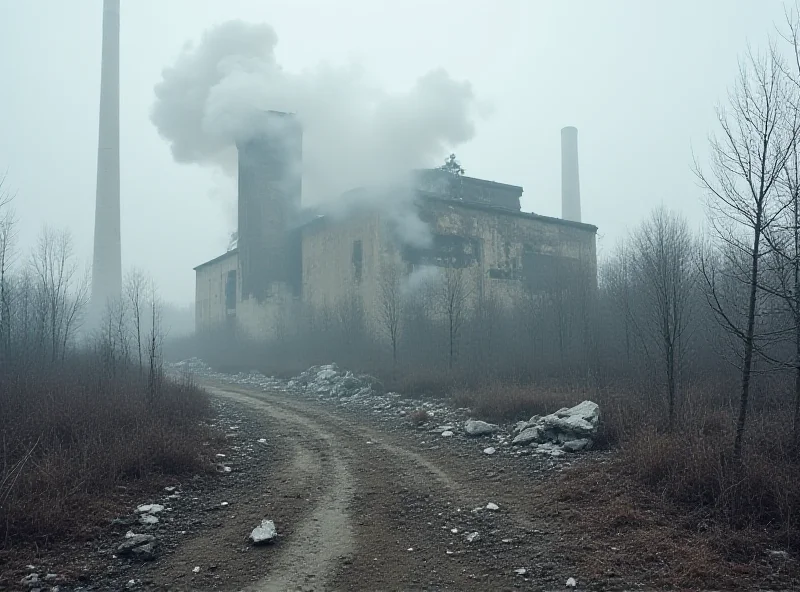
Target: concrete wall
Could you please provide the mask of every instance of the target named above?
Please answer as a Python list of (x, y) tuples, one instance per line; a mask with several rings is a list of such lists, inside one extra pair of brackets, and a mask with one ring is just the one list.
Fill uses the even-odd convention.
[(238, 255), (236, 251), (232, 251), (218, 258), (196, 268), (195, 324), (195, 331), (201, 332), (224, 326), (228, 316), (226, 312), (225, 291), (226, 282), (230, 271), (236, 271), (238, 267)]
[(526, 291), (542, 292), (560, 288), (569, 279), (580, 279), (589, 285), (596, 286), (596, 228), (590, 225), (567, 223), (561, 220), (527, 214), (503, 213), (494, 209), (449, 202), (445, 200), (427, 200), (422, 206), (421, 217), (430, 227), (437, 239), (433, 246), (441, 245), (439, 258), (435, 252), (426, 253), (426, 261), (440, 259), (434, 263), (440, 266), (445, 258), (453, 264), (469, 268), (473, 283), (471, 292), (477, 296), (493, 296), (508, 307)]
[[(563, 289), (566, 283), (577, 278), (586, 286), (596, 287), (596, 230), (594, 226), (447, 200), (426, 199), (421, 202), (420, 216), (430, 227), (433, 239), (430, 248), (410, 249), (392, 242), (379, 213), (366, 211), (359, 216), (340, 220), (321, 218), (302, 228), (302, 288), (299, 294), (287, 283), (273, 283), (269, 297), (260, 301), (253, 298), (241, 299), (241, 273), (238, 273), (236, 326), (253, 337), (272, 338), (291, 333), (297, 329), (304, 310), (326, 311), (335, 318), (351, 313), (342, 310), (355, 305), (361, 312), (369, 330), (376, 331), (381, 327), (380, 313), (382, 269), (395, 265), (404, 276), (404, 288), (412, 283), (409, 273), (427, 272), (428, 284), (442, 281), (443, 268), (457, 268), (468, 284), (469, 300), (473, 304), (481, 296), (494, 296), (502, 305), (510, 306), (525, 294)], [(197, 269), (197, 329), (201, 330), (225, 322), (224, 296), (227, 273), (237, 268), (237, 257), (228, 254)]]
[(352, 305), (353, 301), (361, 307), (367, 320), (373, 319), (377, 298), (381, 256), (381, 223), (379, 215), (374, 212), (365, 212), (361, 215), (343, 220), (321, 219), (303, 229), (302, 264), (303, 273), (302, 284), (303, 303), (318, 311), (325, 309), (335, 314), (337, 307)]

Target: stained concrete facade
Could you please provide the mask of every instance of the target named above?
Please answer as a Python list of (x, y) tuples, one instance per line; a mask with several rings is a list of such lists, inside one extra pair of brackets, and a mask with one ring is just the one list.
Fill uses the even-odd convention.
[[(522, 188), (472, 179), (466, 190), (454, 195), (448, 187), (434, 191), (429, 183), (418, 190), (413, 206), (431, 233), (426, 244), (406, 245), (393, 229), (393, 218), (378, 210), (364, 210), (343, 219), (318, 217), (289, 232), (288, 276), (301, 279), (272, 282), (267, 298), (242, 297), (242, 266), (237, 250), (197, 267), (197, 331), (229, 326), (258, 339), (273, 339), (295, 330), (308, 312), (335, 311), (357, 304), (367, 326), (376, 331), (380, 320), (382, 285), (388, 268), (396, 269), (404, 281), (424, 269), (428, 283), (436, 283), (442, 275), (459, 269), (468, 285), (469, 302), (489, 296), (508, 307), (525, 294), (564, 289), (565, 283), (578, 281), (587, 286), (596, 286), (596, 226), (521, 212), (518, 206)], [(483, 197), (470, 199), (477, 192)]]

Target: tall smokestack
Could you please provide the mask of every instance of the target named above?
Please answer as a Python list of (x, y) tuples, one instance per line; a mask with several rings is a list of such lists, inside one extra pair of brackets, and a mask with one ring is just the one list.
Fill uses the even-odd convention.
[(91, 314), (95, 323), (99, 322), (108, 300), (120, 296), (122, 282), (120, 232), (120, 167), (119, 144), (119, 56), (120, 0), (104, 0), (101, 78), (95, 220), (92, 284)]
[(249, 138), (238, 141), (238, 251), (242, 298), (254, 297), (260, 301), (267, 297), (274, 282), (288, 282), (288, 229), (291, 217), (299, 209), (301, 196), (302, 130), (296, 115), (273, 111), (263, 112)]
[(562, 190), (562, 219), (580, 222), (581, 216), (579, 171), (577, 137), (577, 128), (570, 126), (561, 129)]

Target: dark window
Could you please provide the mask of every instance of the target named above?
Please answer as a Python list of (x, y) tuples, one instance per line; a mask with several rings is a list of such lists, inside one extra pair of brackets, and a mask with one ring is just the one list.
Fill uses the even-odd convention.
[(227, 314), (235, 314), (236, 302), (237, 274), (236, 270), (232, 270), (227, 273), (225, 288), (225, 305)]
[(353, 242), (352, 260), (354, 271), (355, 281), (360, 282), (362, 278), (363, 266), (363, 249), (361, 240), (357, 240)]

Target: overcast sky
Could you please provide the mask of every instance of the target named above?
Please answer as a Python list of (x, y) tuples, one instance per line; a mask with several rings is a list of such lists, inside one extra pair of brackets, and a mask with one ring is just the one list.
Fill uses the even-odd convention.
[[(162, 69), (173, 63), (186, 41), (197, 40), (205, 29), (231, 19), (270, 23), (278, 33), (277, 58), (287, 70), (300, 71), (325, 61), (340, 65), (358, 63), (392, 92), (408, 89), (420, 75), (440, 66), (456, 80), (469, 80), (478, 99), (491, 105), (491, 115), (478, 121), (476, 137), (457, 150), (466, 174), (524, 186), (523, 209), (547, 215), (560, 216), (560, 128), (569, 124), (578, 127), (583, 220), (598, 226), (601, 252), (662, 201), (701, 221), (700, 191), (691, 170), (692, 150), (704, 158), (708, 133), (715, 129), (714, 107), (735, 79), (738, 58), (748, 45), (763, 46), (784, 14), (779, 0), (551, 0), (405, 0), (401, 2), (371, 0), (121, 0), (121, 178), (123, 267), (143, 267), (155, 278), (166, 300), (184, 304), (194, 300), (194, 266), (223, 252), (235, 224), (235, 187), (224, 175), (193, 165), (177, 165), (148, 117)], [(102, 0), (0, 0), (0, 171), (8, 169), (8, 187), (15, 191), (22, 249), (30, 248), (43, 224), (72, 229), (80, 259), (91, 261), (95, 187), (101, 40)]]

